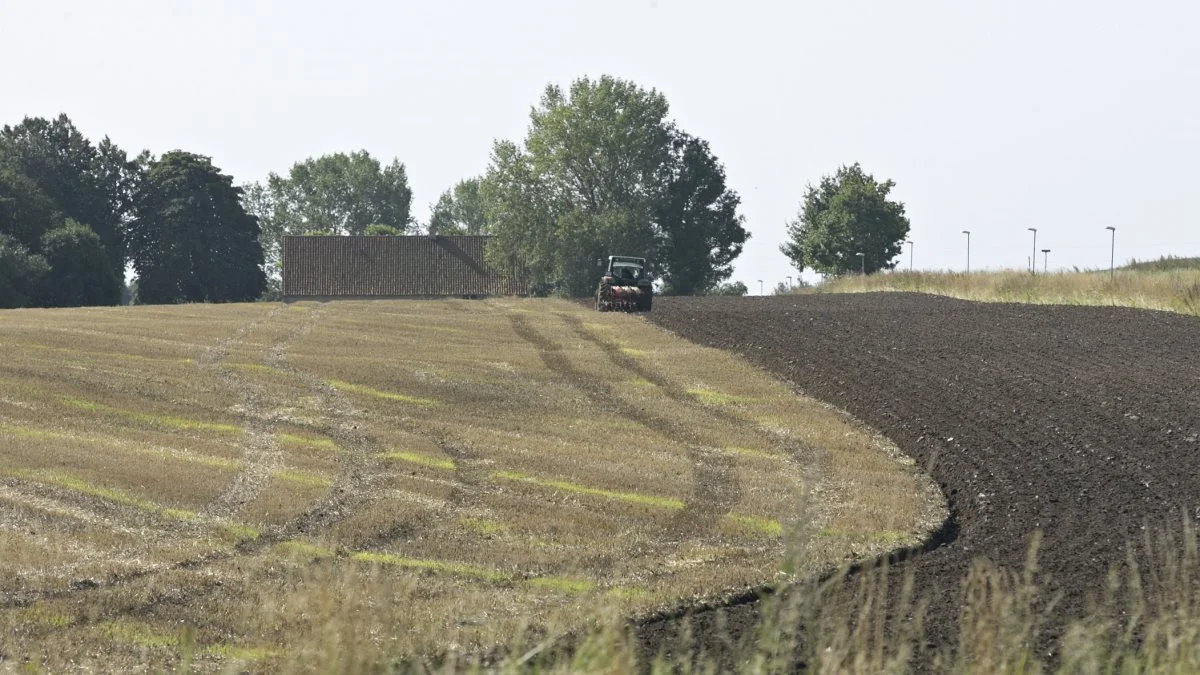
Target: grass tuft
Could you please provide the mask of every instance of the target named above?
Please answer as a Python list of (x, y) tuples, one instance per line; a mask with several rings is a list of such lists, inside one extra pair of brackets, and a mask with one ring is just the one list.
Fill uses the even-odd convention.
[(523, 482), (573, 493), (601, 497), (608, 499), (662, 508), (678, 510), (684, 508), (684, 502), (678, 499), (630, 492), (623, 492), (601, 489), (558, 480), (542, 478), (523, 473), (511, 471), (499, 471), (493, 473), (492, 477), (498, 479)]
[(440, 403), (433, 399), (383, 391), (362, 385), (336, 380), (329, 380), (328, 384), (339, 390), (370, 396), (391, 401), (396, 401), (424, 407), (436, 406)]

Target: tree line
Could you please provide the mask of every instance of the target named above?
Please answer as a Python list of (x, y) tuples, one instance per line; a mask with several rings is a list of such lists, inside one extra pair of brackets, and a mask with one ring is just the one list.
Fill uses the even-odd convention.
[[(745, 285), (729, 282), (733, 264), (749, 238), (738, 193), (727, 185), (725, 169), (706, 141), (680, 128), (670, 117), (665, 95), (622, 79), (576, 79), (566, 90), (549, 84), (532, 110), (524, 139), (495, 141), (486, 172), (451, 185), (432, 205), (428, 223), (417, 223), (411, 214), (413, 196), (405, 166), (397, 158), (386, 164), (366, 151), (330, 154), (297, 162), (285, 173), (238, 185), (205, 156), (176, 149), (156, 157), (146, 150), (132, 157), (106, 137), (96, 144), (84, 137), (65, 114), (54, 119), (30, 118), (0, 131), (0, 307), (244, 301), (276, 297), (281, 270), (281, 246), (284, 235), (486, 234), (488, 263), (511, 278), (549, 295), (584, 296), (594, 291), (597, 259), (613, 254), (644, 256), (666, 294), (745, 294)], [(796, 268), (834, 275), (891, 268), (909, 229), (903, 205), (889, 198), (892, 181), (877, 181), (855, 163), (807, 187), (799, 214), (787, 227), (787, 243), (780, 248)]]

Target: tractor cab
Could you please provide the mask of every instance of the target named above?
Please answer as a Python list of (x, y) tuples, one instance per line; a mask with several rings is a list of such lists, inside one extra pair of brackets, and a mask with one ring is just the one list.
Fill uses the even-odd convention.
[(645, 278), (645, 259), (614, 256), (610, 256), (608, 265), (607, 276), (613, 277), (614, 281), (636, 284)]

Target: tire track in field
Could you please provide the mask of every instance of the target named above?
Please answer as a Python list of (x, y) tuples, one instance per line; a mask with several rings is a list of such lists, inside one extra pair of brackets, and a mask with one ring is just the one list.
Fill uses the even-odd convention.
[(634, 421), (666, 438), (675, 439), (686, 447), (693, 469), (692, 492), (684, 502), (684, 507), (672, 524), (672, 529), (687, 536), (693, 536), (713, 529), (741, 498), (742, 491), (734, 460), (705, 443), (690, 427), (657, 416), (643, 409), (625, 402), (620, 393), (572, 365), (560, 346), (533, 328), (524, 316), (511, 313), (508, 318), (515, 333), (534, 348), (547, 368), (573, 386), (587, 394), (595, 405), (604, 407), (619, 416)]
[(383, 450), (374, 438), (364, 432), (351, 400), (333, 385), (312, 373), (300, 369), (288, 360), (288, 349), (313, 329), (327, 311), (327, 304), (323, 302), (283, 340), (271, 348), (266, 363), (304, 384), (320, 400), (325, 422), (314, 425), (319, 432), (332, 439), (339, 448), (339, 471), (325, 497), (312, 505), (301, 514), (279, 528), (281, 537), (316, 534), (326, 530), (381, 497), (373, 484), (384, 474), (384, 467), (377, 457)]
[[(272, 349), (266, 364), (304, 383), (318, 397), (326, 414), (324, 422), (306, 426), (332, 439), (340, 449), (338, 475), (326, 496), (280, 529), (280, 537), (319, 533), (384, 497), (386, 492), (377, 485), (391, 474), (389, 466), (380, 458), (386, 451), (376, 439), (363, 430), (364, 423), (350, 398), (329, 382), (292, 364), (287, 357), (289, 347), (313, 329), (327, 308), (323, 302), (316, 311), (286, 339)], [(479, 503), (489, 472), (488, 464), (470, 445), (408, 417), (393, 417), (386, 422), (393, 427), (430, 442), (453, 461), (455, 481), (447, 502), (451, 508), (464, 511)], [(350, 547), (357, 549), (378, 547), (437, 523), (441, 518), (437, 513), (394, 523), (390, 528), (349, 542)]]
[(825, 461), (824, 451), (786, 435), (772, 432), (762, 425), (744, 418), (733, 412), (715, 405), (706, 405), (698, 401), (682, 387), (669, 379), (660, 372), (622, 351), (621, 345), (605, 339), (586, 327), (580, 317), (558, 312), (559, 317), (571, 328), (575, 335), (599, 348), (614, 365), (652, 383), (671, 400), (690, 408), (703, 411), (704, 416), (716, 418), (735, 427), (751, 430), (757, 437), (796, 460), (803, 467), (819, 467)]
[(242, 343), (247, 336), (262, 323), (273, 319), (285, 306), (280, 304), (261, 319), (243, 325), (230, 337), (222, 340), (206, 350), (197, 362), (201, 369), (216, 373), (238, 399), (245, 422), (245, 436), (242, 468), (222, 493), (200, 512), (203, 516), (214, 518), (231, 518), (260, 495), (266, 488), (272, 475), (282, 464), (282, 454), (279, 448), (274, 425), (270, 420), (267, 392), (263, 387), (223, 364), (231, 348)]

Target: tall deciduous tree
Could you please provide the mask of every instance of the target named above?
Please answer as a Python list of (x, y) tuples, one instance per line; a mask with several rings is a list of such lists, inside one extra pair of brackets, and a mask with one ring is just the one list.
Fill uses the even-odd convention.
[(445, 191), (433, 206), (428, 229), (429, 234), (458, 235), (479, 235), (488, 233), (486, 206), (480, 191), (481, 178), (472, 178), (458, 182), (453, 188)]
[[(745, 237), (735, 213), (737, 198), (724, 190), (724, 176), (704, 145), (680, 132), (668, 118), (669, 107), (663, 94), (606, 75), (595, 81), (585, 78), (574, 81), (567, 93), (553, 85), (547, 87), (532, 113), (524, 148), (507, 141), (497, 142), (481, 189), (492, 239), (489, 243), (488, 260), (533, 287), (548, 286), (565, 295), (588, 295), (594, 290), (598, 273), (594, 260), (612, 254), (648, 257), (669, 286), (692, 289), (714, 282), (728, 272), (700, 269), (708, 265), (725, 267)], [(716, 213), (730, 216), (722, 227)], [(690, 239), (722, 242), (693, 244)], [(720, 189), (714, 196), (710, 189), (719, 183)]]
[[(838, 275), (856, 272), (864, 268), (867, 273), (894, 268), (909, 230), (909, 223), (903, 203), (889, 199), (889, 193), (896, 184), (890, 180), (879, 182), (857, 163), (850, 166), (841, 166), (833, 176), (825, 175), (818, 186), (808, 185), (802, 207), (797, 219), (788, 225), (788, 241), (780, 247), (799, 272), (807, 268), (823, 274)], [(864, 253), (862, 260), (856, 255)]]
[(702, 293), (730, 277), (732, 273), (732, 262), (740, 255), (749, 235), (743, 226), (744, 219), (736, 213), (741, 198), (727, 187), (724, 169), (711, 152), (707, 142), (680, 132), (675, 140), (671, 174), (662, 199), (658, 203), (657, 220), (662, 232), (658, 261), (664, 276), (664, 293), (686, 295)]
[(86, 226), (69, 219), (63, 226), (49, 231), (43, 236), (41, 250), (49, 266), (49, 272), (45, 278), (40, 304), (50, 307), (62, 307), (108, 305), (117, 305), (121, 300), (122, 282), (112, 268), (103, 246), (97, 234)]
[[(132, 217), (133, 194), (140, 171), (139, 162), (130, 160), (125, 153), (106, 137), (97, 145), (93, 145), (65, 114), (54, 119), (26, 118), (17, 126), (5, 126), (0, 134), (11, 160), (24, 175), (31, 179), (64, 216), (86, 225), (98, 235), (115, 274), (122, 275), (125, 264), (124, 229)], [(38, 239), (45, 231), (34, 234)]]
[(258, 220), (242, 208), (242, 189), (233, 185), (231, 177), (220, 172), (207, 157), (180, 151), (172, 151), (151, 162), (138, 194), (135, 219), (129, 229), (129, 251), (138, 276), (138, 302), (150, 304), (193, 302), (247, 301), (257, 299), (266, 288)]
[(0, 234), (8, 235), (27, 248), (37, 248), (44, 233), (62, 223), (64, 218), (51, 199), (47, 197), (37, 184), (22, 171), (11, 152), (11, 147), (0, 138)]
[(386, 166), (363, 149), (357, 152), (329, 154), (295, 163), (286, 177), (271, 172), (266, 183), (245, 186), (245, 209), (261, 220), (261, 243), (268, 273), (278, 273), (283, 236), (319, 231), (343, 235), (363, 235), (370, 224), (388, 225), (403, 233), (416, 229), (410, 214), (412, 195), (405, 166), (396, 159)]
[(0, 308), (13, 308), (30, 306), (36, 304), (40, 281), (49, 271), (49, 266), (45, 258), (38, 254), (33, 253), (17, 239), (4, 233), (0, 233)]

